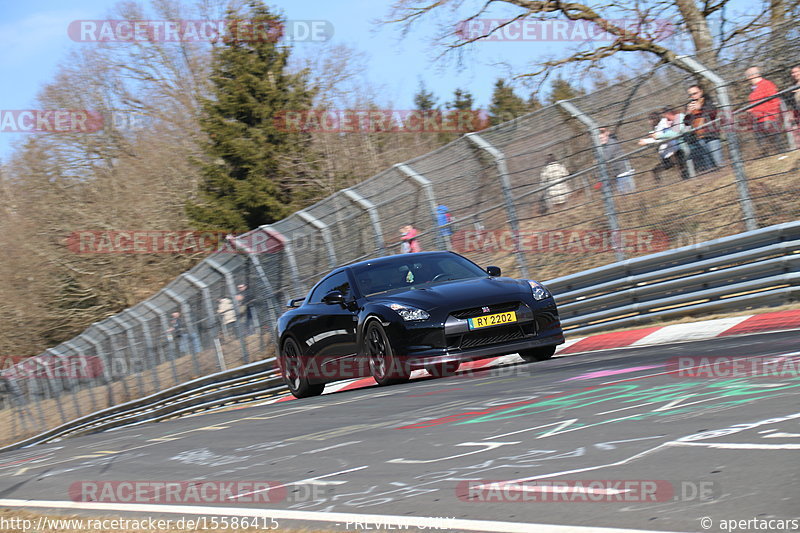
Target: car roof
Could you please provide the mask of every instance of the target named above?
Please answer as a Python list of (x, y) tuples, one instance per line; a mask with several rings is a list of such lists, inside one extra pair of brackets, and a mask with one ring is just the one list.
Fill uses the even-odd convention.
[[(394, 254), (396, 255), (384, 256), (366, 260), (351, 264), (341, 268), (342, 270), (348, 268), (356, 268), (366, 266), (376, 266), (393, 261), (398, 259), (399, 255), (410, 255), (412, 254)], [(458, 255), (453, 252), (447, 251), (431, 251), (429, 252), (417, 252), (413, 254), (415, 256), (427, 257), (449, 255)]]

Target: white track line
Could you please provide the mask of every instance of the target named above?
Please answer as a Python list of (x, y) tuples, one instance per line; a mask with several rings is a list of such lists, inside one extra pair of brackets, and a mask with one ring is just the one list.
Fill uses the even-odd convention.
[(389, 527), (393, 529), (405, 526), (429, 529), (433, 526), (437, 526), (460, 530), (506, 533), (529, 533), (533, 531), (537, 533), (657, 533), (651, 530), (608, 528), (498, 521), (406, 516), (284, 510), (276, 509), (261, 509), (234, 507), (112, 503), (0, 499), (0, 507), (61, 509), (150, 513), (163, 513), (193, 515), (255, 517), (279, 520), (298, 520), (314, 522), (333, 522), (339, 524), (367, 524), (373, 526)]

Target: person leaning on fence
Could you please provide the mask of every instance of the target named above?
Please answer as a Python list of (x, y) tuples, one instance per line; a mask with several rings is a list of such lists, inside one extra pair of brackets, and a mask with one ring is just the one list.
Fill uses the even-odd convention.
[(605, 161), (609, 174), (610, 181), (617, 193), (624, 194), (634, 192), (636, 189), (634, 178), (634, 170), (626, 157), (620, 146), (620, 141), (612, 134), (608, 128), (604, 127), (599, 129), (599, 136)]
[(401, 253), (413, 253), (420, 252), (421, 248), (418, 241), (418, 231), (411, 225), (406, 225), (400, 228), (401, 236)]
[(751, 83), (752, 89), (748, 99), (750, 104), (762, 101), (748, 110), (753, 120), (753, 129), (762, 157), (782, 152), (785, 148), (782, 137), (780, 101), (778, 97), (768, 98), (777, 94), (778, 90), (774, 83), (762, 77), (760, 70), (756, 65), (746, 69), (746, 79)]
[(702, 88), (698, 85), (693, 85), (686, 90), (690, 100), (687, 105), (683, 124), (695, 130), (685, 135), (690, 148), (691, 156), (698, 171), (715, 170), (723, 166), (724, 162), (719, 134), (719, 127), (716, 121), (717, 115), (717, 109), (710, 97), (706, 96)]
[(542, 214), (546, 214), (555, 205), (557, 206), (562, 205), (566, 202), (571, 191), (569, 186), (565, 181), (561, 181), (569, 175), (569, 172), (563, 164), (558, 162), (554, 154), (551, 153), (547, 155), (546, 165), (541, 172), (540, 177), (540, 184), (547, 187), (542, 194)]
[(236, 319), (236, 312), (235, 314), (233, 303), (231, 299), (227, 297), (223, 297), (218, 300), (217, 312), (220, 317), (223, 333), (226, 337), (235, 325)]
[(800, 64), (792, 67), (790, 71), (793, 86), (798, 88), (792, 90), (785, 95), (784, 99), (786, 107), (789, 111), (796, 147), (800, 148)]
[(674, 167), (678, 167), (681, 179), (688, 179), (689, 175), (681, 135), (684, 123), (683, 113), (677, 113), (669, 108), (664, 108), (660, 114), (655, 112), (651, 113), (649, 117), (653, 130), (648, 137), (639, 140), (638, 144), (642, 146), (661, 142), (658, 147), (659, 162), (652, 170), (656, 182), (661, 182), (661, 172)]

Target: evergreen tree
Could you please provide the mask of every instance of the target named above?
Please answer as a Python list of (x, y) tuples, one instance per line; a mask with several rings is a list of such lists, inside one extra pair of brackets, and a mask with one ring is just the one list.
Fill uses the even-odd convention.
[(445, 104), (448, 110), (445, 119), (446, 124), (452, 124), (456, 126), (457, 130), (457, 134), (447, 133), (443, 134), (440, 139), (443, 142), (449, 142), (453, 140), (458, 136), (467, 133), (483, 129), (488, 126), (488, 122), (484, 114), (478, 110), (473, 109), (474, 103), (474, 96), (468, 91), (456, 88), (454, 92), (453, 97), (453, 101)]
[(515, 93), (513, 87), (507, 85), (503, 79), (498, 79), (495, 85), (489, 109), (489, 117), (492, 125), (498, 124), (512, 119), (530, 112), (527, 103)]
[[(243, 30), (241, 40), (233, 30), (223, 44), (213, 50), (211, 75), (213, 98), (202, 101), (203, 114), (200, 125), (209, 138), (204, 148), (208, 161), (201, 164), (202, 181), (197, 201), (187, 203), (187, 214), (197, 228), (240, 232), (279, 220), (291, 212), (293, 199), (290, 182), (297, 179), (296, 174), (309, 167), (302, 164), (311, 142), (309, 133), (294, 131), (282, 119), (287, 113), (311, 109), (313, 93), (307, 86), (306, 73), (292, 74), (286, 71), (290, 50), (273, 39), (248, 38), (249, 34)], [(251, 0), (247, 16), (229, 10), (227, 16), (230, 25), (235, 28), (244, 19), (265, 24), (267, 28), (280, 28), (282, 19), (273, 13), (259, 0)]]
[(424, 82), (420, 80), (419, 88), (413, 99), (415, 107), (415, 109), (422, 111), (432, 111), (436, 106), (436, 98), (432, 92), (427, 91)]
[(581, 96), (585, 94), (585, 91), (580, 88), (573, 87), (568, 80), (566, 80), (559, 76), (553, 81), (548, 99), (548, 103), (553, 104), (558, 101), (563, 100), (567, 100)]

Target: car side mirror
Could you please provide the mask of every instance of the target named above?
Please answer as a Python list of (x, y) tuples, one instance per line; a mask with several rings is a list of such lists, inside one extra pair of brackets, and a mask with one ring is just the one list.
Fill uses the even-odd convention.
[(497, 277), (501, 276), (501, 271), (500, 267), (494, 266), (489, 266), (486, 268), (486, 272), (492, 277)]
[(305, 296), (300, 298), (296, 298), (288, 300), (287, 304), (287, 307), (292, 308), (296, 308), (300, 306), (301, 302), (305, 300)]
[(332, 305), (337, 304), (344, 305), (344, 295), (339, 291), (331, 291), (323, 297), (322, 301), (326, 304)]

